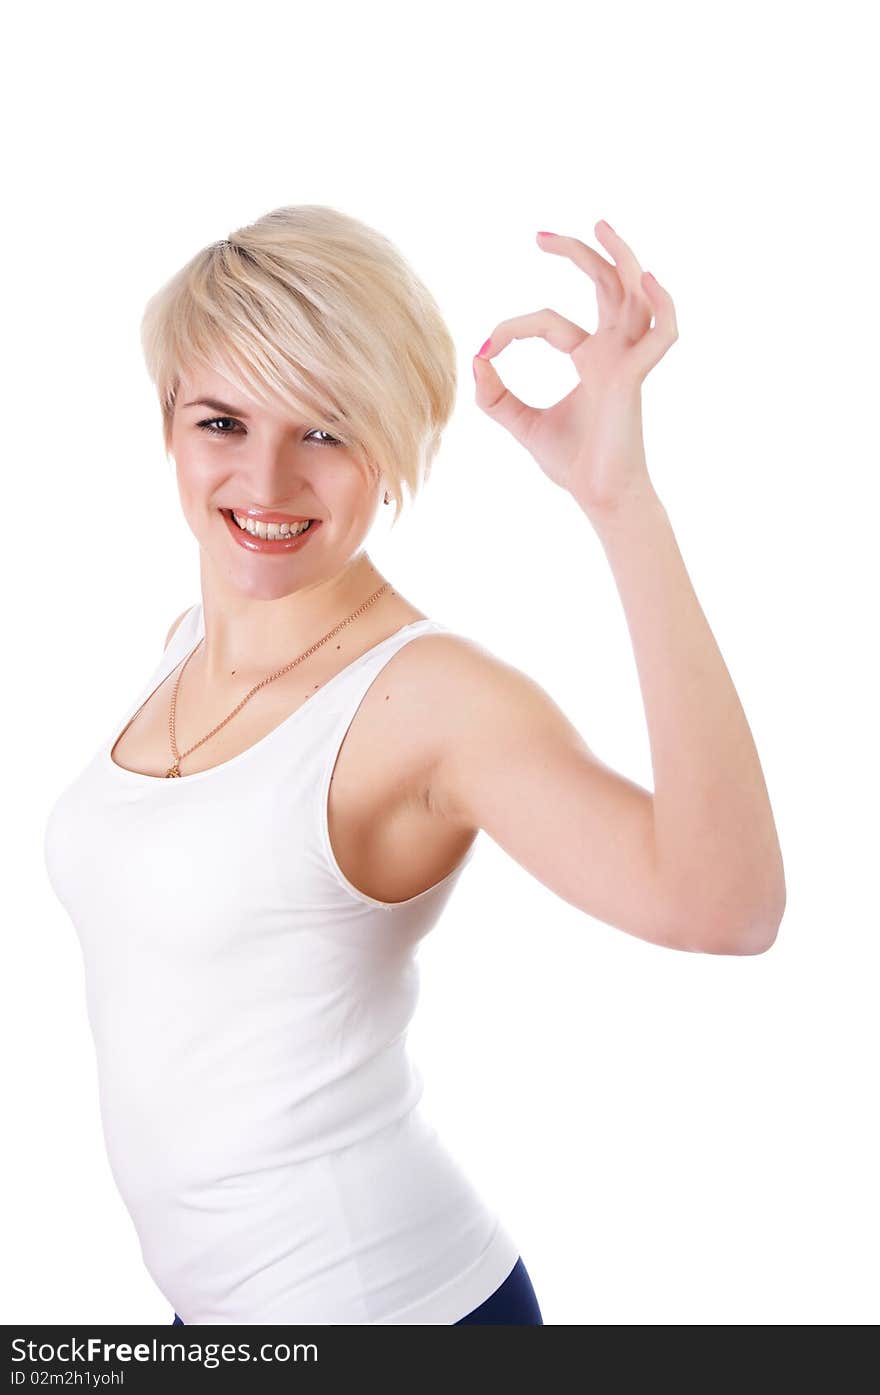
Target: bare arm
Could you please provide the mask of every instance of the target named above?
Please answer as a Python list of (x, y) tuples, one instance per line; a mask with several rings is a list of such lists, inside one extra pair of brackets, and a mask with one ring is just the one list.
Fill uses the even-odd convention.
[[(572, 494), (599, 537), (614, 574), (633, 644), (649, 732), (655, 788), (653, 795), (611, 771), (594, 757), (558, 709), (527, 680), (484, 662), (486, 690), (481, 693), (474, 673), (466, 683), (475, 716), (458, 707), (461, 731), (445, 730), (446, 749), (435, 775), (437, 808), (484, 828), (547, 885), (592, 914), (645, 938), (682, 948), (733, 954), (762, 952), (774, 942), (786, 901), (780, 847), (757, 752), (733, 684), (691, 585), (666, 514), (647, 472), (641, 417), (641, 382), (679, 336), (672, 298), (650, 273), (644, 272), (628, 244), (603, 220), (594, 229), (611, 262), (578, 238), (538, 233), (541, 250), (569, 259), (596, 284), (599, 326), (593, 334), (549, 308), (500, 322), (474, 360), (477, 404), (525, 447), (552, 481)], [(532, 408), (507, 390), (491, 362), (512, 340), (538, 335), (569, 355), (580, 381), (566, 397), (549, 408)]]
[(784, 911), (786, 895), (782, 857), (772, 811), (754, 738), (727, 668), (693, 588), (666, 512), (653, 491), (604, 517), (593, 512), (592, 520), (613, 571), (632, 640), (649, 731), (654, 781), (654, 837), (656, 864), (673, 900), (701, 918), (709, 932), (728, 942), (760, 949), (772, 945)]
[[(544, 690), (528, 676), (469, 641), (440, 635), (435, 700), (441, 716), (441, 741), (428, 789), (433, 811), (461, 828), (482, 828), (521, 865), (555, 893), (592, 916), (645, 940), (680, 950), (727, 954), (758, 953), (772, 945), (784, 905), (784, 883), (774, 824), (751, 735), (722, 660), (663, 520), (643, 520), (640, 533), (634, 521), (607, 544), (615, 552), (617, 577), (635, 647), (650, 735), (655, 794), (604, 764)], [(667, 546), (647, 540), (652, 526), (658, 528)]]

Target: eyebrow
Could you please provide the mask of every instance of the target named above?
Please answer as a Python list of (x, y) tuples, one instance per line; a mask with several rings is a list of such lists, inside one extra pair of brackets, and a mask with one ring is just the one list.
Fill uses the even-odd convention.
[(248, 419), (248, 414), (242, 410), (224, 403), (215, 399), (203, 398), (183, 404), (184, 407), (192, 407), (197, 406), (206, 407), (226, 415), (239, 417), (246, 420)]
[[(182, 404), (183, 408), (194, 407), (206, 407), (227, 416), (237, 417), (249, 421), (249, 414), (240, 409), (213, 398), (203, 398)], [(340, 422), (344, 420), (344, 416), (337, 413), (330, 413), (328, 419), (334, 422)]]

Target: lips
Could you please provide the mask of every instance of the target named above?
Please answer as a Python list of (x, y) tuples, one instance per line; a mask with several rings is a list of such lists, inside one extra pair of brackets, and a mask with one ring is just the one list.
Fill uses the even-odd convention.
[[(238, 545), (251, 553), (268, 554), (285, 554), (300, 550), (319, 529), (321, 525), (321, 520), (313, 519), (307, 529), (292, 537), (280, 537), (273, 539), (264, 539), (243, 529), (234, 521), (231, 510), (221, 509), (227, 530)], [(275, 521), (284, 522), (307, 521), (306, 519), (296, 520), (291, 516), (284, 515), (267, 518), (263, 515), (260, 520), (268, 522)], [(255, 517), (254, 511), (250, 511), (244, 516)]]

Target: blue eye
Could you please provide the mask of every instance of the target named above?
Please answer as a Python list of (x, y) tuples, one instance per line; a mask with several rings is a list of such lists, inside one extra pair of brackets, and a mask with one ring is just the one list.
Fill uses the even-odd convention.
[[(241, 425), (232, 417), (219, 417), (211, 419), (207, 419), (198, 423), (198, 428), (213, 436), (218, 437), (240, 434), (234, 430), (222, 429), (215, 424), (219, 422), (231, 422), (235, 428)], [(316, 443), (333, 447), (342, 447), (343, 442), (324, 429), (316, 428), (308, 432), (307, 436), (321, 435), (328, 439)]]

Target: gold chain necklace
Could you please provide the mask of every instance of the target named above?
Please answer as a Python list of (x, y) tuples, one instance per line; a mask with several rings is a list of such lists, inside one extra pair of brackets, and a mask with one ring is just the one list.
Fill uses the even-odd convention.
[(170, 743), (174, 762), (166, 772), (165, 778), (181, 777), (180, 762), (224, 727), (260, 689), (284, 674), (307, 658), (378, 599), (390, 584), (386, 581), (367, 601), (320, 640), (280, 670), (261, 680), (217, 726), (183, 753), (178, 752), (175, 729), (177, 699), (180, 682), (187, 664), (204, 642), (204, 636), (187, 657), (182, 666), (173, 689), (169, 720)]

